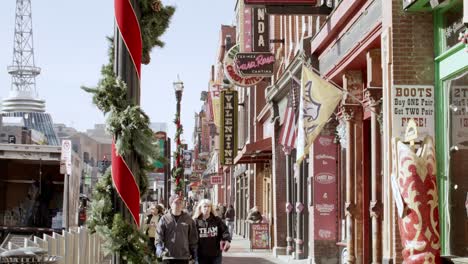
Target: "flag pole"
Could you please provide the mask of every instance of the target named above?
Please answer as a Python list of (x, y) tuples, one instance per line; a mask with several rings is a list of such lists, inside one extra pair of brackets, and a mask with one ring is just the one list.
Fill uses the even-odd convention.
[[(325, 80), (341, 91), (348, 96), (349, 96), (358, 102), (361, 106), (365, 107), (365, 105), (363, 101), (362, 101), (351, 93), (347, 91), (342, 87), (338, 85), (338, 84), (331, 80), (325, 79), (321, 74), (316, 68), (312, 67), (312, 65), (305, 60), (305, 55), (303, 51), (301, 49), (300, 54), (301, 60), (303, 65), (311, 70), (321, 78)], [(289, 69), (288, 72), (291, 78), (296, 81), (296, 82), (301, 83), (301, 79), (300, 81), (296, 76), (295, 77)], [(378, 113), (369, 108), (368, 110), (373, 113), (378, 114)]]

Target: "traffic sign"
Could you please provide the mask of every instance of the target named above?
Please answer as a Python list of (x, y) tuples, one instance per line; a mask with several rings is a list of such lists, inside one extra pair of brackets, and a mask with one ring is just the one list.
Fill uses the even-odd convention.
[(64, 167), (65, 165), (65, 170), (66, 174), (70, 175), (72, 166), (71, 163), (71, 151), (72, 145), (71, 140), (62, 140), (61, 159), (61, 168), (63, 163)]

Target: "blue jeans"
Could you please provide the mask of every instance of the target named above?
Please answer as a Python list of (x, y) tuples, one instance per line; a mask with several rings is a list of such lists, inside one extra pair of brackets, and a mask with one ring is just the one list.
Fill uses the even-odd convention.
[(227, 227), (228, 225), (229, 232), (231, 236), (231, 240), (234, 234), (234, 225), (235, 227), (234, 223), (236, 222), (232, 221), (226, 221)]
[(218, 255), (220, 256), (211, 257), (205, 256), (198, 256), (198, 264), (221, 264), (222, 262), (222, 255)]

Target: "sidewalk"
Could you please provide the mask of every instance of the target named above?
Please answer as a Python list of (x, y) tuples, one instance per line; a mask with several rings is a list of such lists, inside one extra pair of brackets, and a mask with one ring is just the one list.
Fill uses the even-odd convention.
[(308, 263), (305, 261), (299, 261), (293, 260), (288, 256), (279, 256), (278, 258), (274, 257), (271, 250), (250, 250), (250, 244), (249, 240), (237, 235), (234, 235), (231, 245), (230, 250), (223, 254), (223, 263), (228, 264), (239, 264), (237, 263), (246, 264), (276, 264), (299, 263)]

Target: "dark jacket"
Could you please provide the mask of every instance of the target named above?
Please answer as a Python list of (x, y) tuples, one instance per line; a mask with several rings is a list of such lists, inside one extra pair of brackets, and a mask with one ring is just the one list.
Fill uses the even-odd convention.
[(226, 212), (225, 215), (225, 219), (228, 221), (234, 221), (235, 219), (235, 212), (234, 208), (229, 207)]
[(260, 212), (258, 211), (251, 211), (248, 216), (247, 219), (248, 220), (252, 222), (258, 223), (262, 221), (263, 218)]
[(156, 247), (160, 247), (163, 249), (162, 258), (165, 259), (185, 259), (187, 260), (196, 253), (198, 238), (195, 223), (189, 215), (183, 212), (182, 213), (177, 221), (176, 221), (174, 216), (169, 212), (161, 217), (156, 230), (157, 236), (155, 241)]
[(202, 216), (195, 220), (196, 225), (198, 232), (199, 239), (198, 244), (198, 257), (208, 257), (217, 256), (221, 255), (220, 241), (232, 241), (227, 226), (223, 223), (222, 219), (212, 214), (208, 219), (204, 220)]

